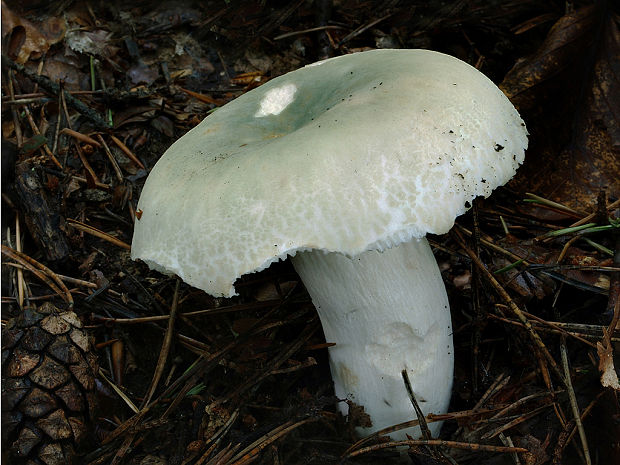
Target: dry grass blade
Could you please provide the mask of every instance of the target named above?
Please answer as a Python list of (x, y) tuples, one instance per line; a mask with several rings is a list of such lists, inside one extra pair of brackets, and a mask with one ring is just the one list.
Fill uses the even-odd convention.
[[(178, 316), (185, 318), (197, 316), (205, 316), (236, 312), (247, 310), (257, 310), (265, 308), (271, 308), (282, 303), (282, 300), (271, 300), (260, 302), (254, 302), (250, 304), (239, 304), (181, 313)], [(94, 318), (98, 321), (107, 324), (140, 324), (158, 321), (163, 321), (168, 319), (170, 315), (161, 315), (145, 317), (127, 318), (116, 318), (104, 317), (96, 315)]]
[(542, 397), (556, 396), (566, 391), (562, 390), (558, 390), (553, 392), (543, 392), (534, 394), (521, 398), (504, 408), (500, 411), (491, 417), (491, 419), (494, 419), (502, 417), (513, 410), (533, 400), (538, 399)]
[(77, 131), (73, 130), (69, 128), (63, 128), (60, 132), (61, 134), (65, 134), (74, 138), (75, 139), (85, 143), (90, 144), (96, 147), (101, 147), (100, 143), (88, 136)]
[[(573, 438), (576, 433), (577, 429), (573, 421), (567, 423), (565, 431), (569, 431), (566, 435), (564, 444), (559, 442), (554, 455), (559, 457), (562, 455), (564, 447), (571, 442)], [(582, 423), (588, 415), (592, 412), (592, 410), (606, 392), (607, 391), (602, 391), (597, 395), (583, 411), (580, 418), (581, 418)], [(553, 463), (561, 463), (561, 459)]]
[(13, 61), (3, 54), (2, 61), (3, 66), (11, 68), (23, 75), (47, 91), (55, 95), (60, 95), (61, 98), (65, 98), (71, 105), (75, 109), (95, 124), (97, 128), (106, 129), (109, 127), (105, 120), (98, 113), (68, 92), (62, 89), (60, 85), (52, 81), (45, 76), (31, 72), (22, 65)]
[[(102, 444), (108, 444), (134, 428), (140, 423), (148, 412), (163, 399), (175, 392), (176, 396), (162, 416), (162, 420), (166, 419), (170, 413), (174, 411), (178, 404), (185, 396), (197, 383), (199, 377), (209, 372), (211, 368), (219, 363), (225, 355), (240, 344), (247, 340), (249, 336), (256, 334), (256, 331), (251, 331), (238, 337), (234, 340), (215, 353), (209, 354), (204, 353), (176, 380), (158, 397), (153, 401), (147, 405), (137, 414), (130, 418), (120, 425), (105, 438), (102, 440)], [(280, 304), (265, 314), (260, 321), (269, 317), (282, 305), (289, 299), (292, 293), (292, 289), (291, 291)], [(312, 327), (312, 332), (316, 331), (316, 327)]]
[(150, 408), (152, 404), (139, 411), (135, 415), (128, 419), (120, 425), (108, 435), (102, 439), (101, 444), (104, 445), (108, 444), (116, 439), (129, 432), (133, 428), (140, 423)]
[[(584, 217), (578, 221), (568, 226), (571, 227), (575, 227), (580, 226), (586, 223), (590, 222), (597, 216), (598, 212), (594, 212)], [(615, 209), (619, 207), (620, 207), (620, 199), (617, 200), (607, 205), (607, 212), (611, 212)]]
[[(78, 182), (83, 184), (92, 185), (92, 180), (79, 176), (73, 174), (72, 179)], [(98, 181), (97, 181), (93, 184), (96, 188), (101, 190), (108, 191), (112, 190), (111, 186), (107, 184), (102, 183)]]
[[(87, 178), (87, 182), (90, 186), (94, 187), (98, 187), (99, 184), (102, 184), (99, 179), (94, 170), (90, 164), (84, 153), (82, 149), (78, 143), (74, 141), (74, 145), (79, 157), (82, 164), (86, 170)], [(71, 120), (70, 115), (68, 110), (64, 92), (60, 94), (60, 101), (65, 117), (68, 127), (69, 131), (72, 131), (71, 124)]]
[(284, 33), (277, 36), (273, 37), (273, 40), (276, 41), (295, 36), (307, 34), (312, 32), (316, 32), (326, 30), (339, 30), (344, 28), (342, 26), (332, 25), (326, 25), (324, 26), (319, 26), (301, 30)]
[(137, 407), (117, 385), (107, 378), (101, 369), (100, 369), (98, 374), (106, 381), (109, 385), (123, 400), (134, 413), (138, 413), (140, 411)]
[[(230, 459), (240, 446), (239, 444), (235, 445), (234, 447), (230, 444), (228, 444), (225, 449), (222, 450), (205, 465), (224, 465), (229, 462)], [(197, 465), (201, 465), (201, 460), (195, 464)]]
[[(472, 412), (476, 412), (480, 411), (483, 406), (496, 394), (506, 387), (510, 381), (511, 377), (502, 372), (496, 378), (493, 382), (487, 389), (478, 401), (472, 410)], [(458, 437), (462, 435), (465, 428), (465, 426), (460, 426), (454, 436)]]
[(142, 404), (142, 406), (148, 405), (155, 391), (163, 373), (173, 337), (174, 327), (178, 305), (179, 297), (180, 281), (177, 277), (171, 309), (168, 321), (168, 325), (157, 363), (155, 372), (148, 392)]
[[(511, 437), (507, 436), (506, 437), (503, 433), (499, 433), (499, 438), (504, 446), (509, 447), (515, 447)], [(521, 465), (521, 462), (517, 453), (512, 453), (511, 455), (513, 461), (515, 465)]]
[(565, 384), (564, 375), (546, 347), (544, 343), (527, 318), (505, 290), (475, 254), (465, 243), (459, 232), (453, 229), (453, 236), (459, 245), (467, 254), (476, 266), (490, 283), (496, 291), (508, 305), (510, 309), (524, 325), (527, 331), (537, 348), (541, 351), (552, 370), (561, 381)]
[(97, 289), (99, 286), (95, 283), (68, 276), (57, 274), (57, 275), (62, 281), (75, 285), (92, 289)]
[(339, 47), (352, 39), (356, 37), (383, 21), (391, 17), (395, 13), (389, 13), (379, 18), (359, 27), (355, 30), (350, 33), (339, 41), (338, 46)]
[[(516, 262), (518, 261), (524, 266), (528, 266), (532, 264), (520, 256), (519, 256), (484, 238), (480, 238), (480, 243), (486, 247), (507, 257)], [(472, 238), (473, 234), (472, 231), (459, 224), (455, 224), (456, 228), (467, 236)]]
[(289, 421), (266, 434), (235, 455), (228, 465), (244, 465), (252, 462), (259, 456), (260, 452), (266, 448), (269, 445), (288, 434), (295, 429), (307, 423), (318, 421), (318, 418), (311, 417), (297, 422)]
[(532, 418), (548, 408), (553, 407), (553, 404), (549, 404), (537, 408), (523, 415), (521, 415), (513, 420), (499, 427), (492, 431), (482, 435), (480, 439), (491, 439), (500, 434), (519, 424)]
[[(419, 426), (419, 420), (415, 419), (410, 421), (394, 425), (387, 427), (375, 432), (370, 435), (363, 438), (359, 440), (353, 444), (344, 452), (343, 456), (347, 455), (353, 451), (357, 450), (365, 444), (373, 441), (380, 437), (405, 428)], [(444, 417), (440, 415), (433, 419), (427, 418), (427, 422), (439, 421), (443, 421)]]
[(286, 3), (284, 7), (280, 10), (274, 12), (268, 20), (257, 30), (256, 35), (259, 36), (268, 36), (300, 7), (305, 2), (302, 0), (294, 0)]
[(227, 102), (226, 101), (218, 99), (213, 98), (203, 94), (196, 92), (180, 87), (180, 91), (181, 90), (192, 97), (204, 103), (220, 106)]
[(8, 257), (16, 261), (34, 274), (47, 284), (71, 307), (73, 306), (73, 298), (69, 290), (61, 279), (51, 270), (47, 267), (23, 253), (10, 248), (9, 246), (2, 245), (2, 253)]
[(595, 344), (593, 344), (577, 335), (571, 334), (569, 333), (560, 326), (552, 322), (547, 321), (535, 315), (531, 314), (525, 311), (524, 314), (527, 318), (530, 318), (540, 324), (548, 326), (553, 329), (559, 332), (564, 334), (569, 335), (582, 342), (595, 348)]
[(532, 193), (527, 192), (526, 195), (529, 198), (527, 200), (536, 202), (539, 205), (545, 206), (557, 211), (563, 212), (574, 216), (581, 217), (586, 216), (581, 212), (579, 212), (567, 206), (560, 203), (556, 202), (550, 200)]
[(123, 175), (119, 165), (109, 148), (102, 136), (99, 134), (97, 134), (97, 137), (106, 154), (106, 155), (111, 163), (118, 181), (121, 182), (123, 181)]
[[(282, 350), (271, 362), (266, 365), (260, 374), (251, 378), (244, 383), (240, 384), (237, 388), (230, 392), (225, 396), (212, 403), (211, 406), (221, 405), (238, 396), (253, 386), (261, 382), (266, 378), (283, 363), (287, 360), (296, 352), (300, 349), (319, 327), (318, 322), (307, 326), (302, 334), (297, 339)], [(259, 331), (273, 327), (270, 325), (258, 328)]]
[[(23, 308), (25, 283), (22, 270), (18, 269), (17, 272), (18, 296), (18, 301), (20, 308)], [(16, 249), (18, 252), (22, 252), (21, 241), (21, 230), (20, 226), (19, 215), (15, 215), (15, 229)]]
[(122, 444), (116, 452), (110, 464), (111, 465), (118, 465), (123, 459), (130, 448), (133, 442), (135, 437), (135, 433), (133, 433), (126, 436)]
[(281, 374), (290, 373), (302, 369), (317, 365), (316, 360), (312, 357), (308, 357), (305, 361), (297, 364), (288, 368), (278, 369), (272, 370), (268, 373), (271, 375), (277, 374)]
[[(165, 419), (170, 415), (185, 396), (198, 382), (198, 375), (206, 373), (221, 360), (228, 352), (242, 344), (250, 338), (280, 323), (259, 326), (260, 323), (268, 318), (289, 299), (294, 289), (293, 288), (280, 304), (268, 312), (246, 332), (242, 334), (218, 351), (212, 354), (204, 354), (178, 379), (159, 397), (178, 390), (174, 399), (161, 417)], [(288, 346), (275, 360), (265, 367), (262, 374), (249, 380), (239, 386), (233, 391), (211, 403), (211, 407), (222, 404), (260, 382), (269, 375), (271, 370), (275, 369), (303, 345), (308, 338), (318, 329), (317, 323), (308, 325), (297, 341)]]
[[(32, 131), (36, 136), (41, 135), (39, 130), (34, 120), (28, 107), (23, 105), (24, 112), (30, 124)], [(63, 169), (62, 165), (60, 163), (51, 151), (46, 142), (42, 146), (43, 151), (58, 168)]]
[(511, 447), (487, 445), (474, 443), (468, 443), (452, 441), (434, 440), (407, 440), (403, 441), (392, 441), (362, 448), (349, 453), (342, 457), (343, 460), (371, 452), (392, 447), (407, 446), (422, 446), (420, 445), (443, 447), (466, 450), (474, 452), (514, 453), (528, 453), (527, 449), (519, 447)]
[[(11, 110), (15, 133), (18, 147), (21, 147), (23, 143), (23, 136), (19, 120), (17, 111), (15, 107), (11, 106)], [(13, 84), (14, 74), (14, 70), (9, 70), (8, 75), (9, 78), (8, 81), (9, 96), (12, 100), (15, 99), (14, 88)]]
[(117, 146), (124, 152), (127, 157), (135, 163), (138, 167), (142, 169), (146, 169), (142, 163), (126, 145), (119, 139), (110, 133), (110, 137)]
[(210, 355), (210, 348), (208, 345), (189, 337), (179, 333), (177, 333), (176, 336), (179, 341), (179, 343), (195, 354), (199, 356), (204, 355)]
[[(599, 335), (583, 333), (579, 333), (557, 326), (557, 323), (551, 322), (540, 323), (540, 322), (535, 321), (531, 323), (537, 331), (542, 331), (548, 333), (563, 335), (571, 337), (594, 348), (596, 347), (596, 344), (589, 341), (586, 339), (589, 338), (595, 340), (599, 340), (601, 336)], [(502, 317), (498, 315), (489, 315), (490, 318), (512, 325), (514, 325), (525, 329), (525, 326), (519, 321)], [(620, 339), (614, 337), (614, 342)]]
[(592, 465), (586, 434), (581, 418), (575, 392), (572, 385), (572, 379), (569, 366), (567, 349), (564, 337), (561, 342), (560, 348), (562, 364), (565, 374), (565, 383), (567, 390), (574, 419), (580, 438), (586, 465)]
[[(359, 449), (365, 444), (378, 438), (403, 429), (418, 426), (420, 421), (416, 419), (387, 427), (377, 431), (353, 444), (345, 451), (343, 455), (346, 455), (352, 451)], [(429, 414), (425, 417), (425, 421), (429, 423), (441, 421), (456, 420), (463, 419), (488, 413), (495, 412), (497, 409), (490, 410), (486, 409), (475, 408), (471, 410), (456, 412), (452, 412), (444, 414)]]
[(239, 409), (236, 409), (230, 416), (224, 425), (218, 430), (206, 441), (206, 445), (210, 446), (212, 442), (214, 445), (220, 442), (223, 437), (230, 429), (239, 416)]
[(71, 219), (67, 219), (68, 224), (73, 227), (77, 229), (87, 233), (105, 240), (117, 246), (130, 250), (131, 246), (123, 241), (109, 234), (99, 230), (93, 227), (83, 223), (77, 220)]

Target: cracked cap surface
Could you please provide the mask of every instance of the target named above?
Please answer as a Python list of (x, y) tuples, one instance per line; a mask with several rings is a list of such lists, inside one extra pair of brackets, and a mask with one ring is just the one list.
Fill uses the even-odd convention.
[(243, 274), (262, 270), (275, 261), (304, 250), (320, 249), (354, 256), (369, 249), (383, 249), (430, 233), (445, 234), (476, 196), (488, 196), (495, 187), (507, 183), (523, 160), (528, 130), (511, 103), (491, 81), (470, 65), (450, 56), (426, 50), (374, 50), (324, 60), (276, 78), (221, 107), (168, 149), (149, 175), (137, 207), (143, 214), (136, 220), (131, 256), (163, 272), (176, 274), (186, 282), (215, 296), (233, 296), (235, 280)]

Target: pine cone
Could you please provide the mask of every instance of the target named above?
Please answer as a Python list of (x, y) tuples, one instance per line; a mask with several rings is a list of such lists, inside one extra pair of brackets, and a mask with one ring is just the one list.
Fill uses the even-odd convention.
[(97, 359), (92, 350), (92, 343), (75, 313), (71, 311), (62, 311), (46, 302), (38, 309), (28, 308), (17, 318), (10, 320), (2, 332), (2, 449), (10, 454), (14, 463), (56, 465), (71, 463), (77, 446), (86, 436), (89, 423), (93, 416), (96, 399), (94, 394), (95, 376), (98, 369)]

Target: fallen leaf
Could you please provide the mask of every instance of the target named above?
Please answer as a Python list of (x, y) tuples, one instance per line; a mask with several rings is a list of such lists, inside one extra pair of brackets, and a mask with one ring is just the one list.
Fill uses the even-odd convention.
[(280, 299), (284, 296), (288, 295), (291, 290), (297, 285), (297, 281), (286, 281), (279, 283), (279, 291), (276, 287), (274, 283), (270, 282), (258, 288), (255, 293), (254, 297), (257, 301), (262, 302), (273, 300)]
[(524, 436), (515, 438), (515, 445), (525, 448), (529, 451), (525, 456), (525, 465), (541, 465), (549, 462), (549, 457), (546, 450), (549, 445), (549, 436), (544, 442), (529, 434)]
[(46, 53), (51, 46), (59, 42), (65, 37), (66, 29), (66, 25), (65, 20), (61, 17), (50, 17), (41, 23), (34, 23), (20, 16), (14, 12), (2, 0), (2, 32), (3, 44), (7, 44), (4, 51), (11, 59), (20, 64), (24, 64), (31, 58), (39, 58), (42, 54)]
[(100, 57), (108, 58), (114, 55), (118, 52), (118, 47), (113, 46), (111, 45), (112, 37), (112, 32), (99, 29), (91, 32), (89, 31), (72, 31), (66, 34), (66, 45), (73, 51)]
[[(54, 82), (62, 81), (63, 85), (66, 90), (81, 90), (84, 83), (83, 74), (80, 69), (80, 59), (74, 54), (65, 54), (63, 50), (57, 49), (47, 54), (41, 73)], [(37, 72), (36, 63), (32, 63), (32, 66), (28, 68), (33, 72)]]
[(594, 10), (593, 6), (588, 6), (560, 18), (551, 28), (545, 40), (534, 54), (519, 61), (506, 76), (500, 86), (502, 90), (520, 110), (527, 108), (536, 104), (537, 91), (536, 86), (540, 85), (553, 79), (559, 73), (568, 68), (577, 54), (582, 54), (587, 44), (581, 40), (592, 32), (594, 17)]
[(2, 123), (2, 138), (5, 139), (12, 139), (14, 135), (15, 131), (15, 126), (13, 121), (11, 120), (7, 121), (6, 118)]
[(33, 154), (37, 150), (47, 143), (47, 139), (43, 134), (38, 134), (33, 136), (25, 141), (20, 149), (20, 154), (23, 157), (27, 157)]
[(612, 15), (599, 9), (605, 7), (597, 5), (582, 8), (559, 19), (554, 25), (536, 53), (520, 61), (508, 74), (500, 86), (522, 113), (531, 133), (531, 144), (525, 164), (513, 186), (520, 189), (526, 189), (573, 208), (582, 209), (595, 203), (599, 192), (605, 190), (611, 198), (617, 198), (620, 193), (620, 102), (620, 92), (617, 77), (620, 72), (620, 36), (617, 25)]
[(605, 387), (609, 387), (620, 391), (620, 385), (614, 365), (612, 345), (604, 344), (597, 342), (597, 351), (599, 358), (599, 370), (601, 373), (601, 384)]
[(131, 80), (132, 83), (136, 85), (139, 84), (151, 85), (159, 76), (159, 72), (157, 67), (148, 66), (141, 61), (133, 66), (127, 71), (127, 75)]
[(174, 136), (174, 125), (172, 121), (167, 117), (163, 115), (161, 115), (151, 120), (151, 125), (160, 132), (168, 137), (173, 138)]

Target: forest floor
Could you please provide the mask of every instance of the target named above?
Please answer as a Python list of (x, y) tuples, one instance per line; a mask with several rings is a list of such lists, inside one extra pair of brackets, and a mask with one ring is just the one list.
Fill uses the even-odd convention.
[[(90, 432), (78, 447), (78, 464), (274, 464), (399, 463), (402, 454), (378, 436), (359, 443), (353, 431), (364, 415), (340, 416), (332, 386), (326, 344), (312, 303), (289, 262), (280, 262), (259, 273), (243, 276), (236, 284), (239, 297), (217, 299), (129, 258), (138, 198), (148, 173), (169, 145), (219, 107), (275, 77), (321, 59), (376, 48), (423, 48), (444, 52), (472, 64), (500, 86), (524, 118), (531, 136), (526, 160), (511, 183), (476, 203), (447, 235), (429, 237), (451, 302), (456, 364), (452, 401), (439, 438), (410, 442), (409, 454), (417, 463), (538, 464), (620, 464), (620, 388), (614, 366), (620, 335), (620, 123), (620, 57), (619, 12), (607, 2), (339, 0), (249, 1), (232, 0), (89, 2), (24, 0), (2, 2), (2, 324), (29, 307), (51, 302), (61, 310), (71, 306), (94, 339), (99, 366), (96, 382), (97, 409), (90, 420)], [(67, 292), (49, 282), (63, 281)]]

